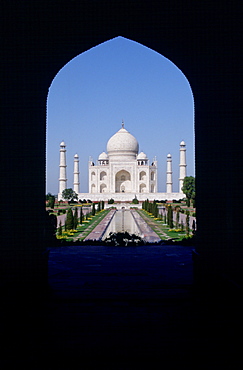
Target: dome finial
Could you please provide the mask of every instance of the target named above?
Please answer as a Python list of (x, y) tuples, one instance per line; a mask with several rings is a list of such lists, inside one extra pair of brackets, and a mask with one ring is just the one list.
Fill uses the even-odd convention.
[(122, 118), (122, 128), (124, 128), (124, 120)]

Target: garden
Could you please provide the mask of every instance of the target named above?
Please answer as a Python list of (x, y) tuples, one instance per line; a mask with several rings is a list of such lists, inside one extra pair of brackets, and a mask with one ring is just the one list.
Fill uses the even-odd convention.
[[(90, 203), (88, 208), (86, 204), (82, 205), (74, 205), (67, 209), (67, 213), (64, 224), (63, 226), (60, 220), (59, 222), (56, 234), (56, 238), (59, 240), (74, 241), (78, 240), (80, 241), (84, 240), (89, 233), (94, 229), (107, 214), (110, 210), (104, 210), (104, 205), (102, 201), (97, 204), (93, 203), (91, 206)], [(83, 211), (83, 207), (84, 208), (86, 212)]]
[(192, 228), (190, 228), (190, 216), (195, 216), (195, 209), (190, 209), (190, 207), (185, 206), (182, 208), (180, 204), (176, 203), (164, 203), (162, 208), (160, 203), (155, 202), (149, 202), (148, 200), (144, 202), (143, 201), (142, 210), (138, 210), (139, 213), (149, 225), (157, 234), (162, 240), (169, 240), (180, 241), (186, 239), (191, 239), (195, 235), (196, 229), (196, 224), (194, 220), (192, 223)]

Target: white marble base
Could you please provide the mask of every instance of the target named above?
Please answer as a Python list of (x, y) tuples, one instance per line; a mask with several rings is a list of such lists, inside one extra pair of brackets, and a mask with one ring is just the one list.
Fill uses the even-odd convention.
[[(82, 200), (84, 199), (94, 201), (107, 201), (110, 199), (114, 199), (115, 202), (123, 202), (132, 201), (135, 197), (140, 201), (144, 201), (148, 199), (151, 201), (156, 200), (173, 200), (173, 199), (177, 200), (185, 198), (185, 195), (182, 193), (163, 193), (159, 192), (161, 193), (79, 193), (78, 195), (78, 199)], [(58, 200), (62, 200), (62, 196), (59, 192), (58, 196)]]

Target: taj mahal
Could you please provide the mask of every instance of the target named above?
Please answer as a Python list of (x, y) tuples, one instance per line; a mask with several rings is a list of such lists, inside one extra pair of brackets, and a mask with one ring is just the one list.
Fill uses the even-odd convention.
[[(178, 200), (186, 197), (182, 192), (183, 181), (186, 175), (186, 145), (183, 140), (180, 144), (179, 183), (179, 192), (173, 192), (172, 169), (172, 158), (171, 154), (167, 154), (166, 187), (166, 193), (158, 192), (157, 182), (158, 178), (158, 171), (156, 157), (151, 163), (144, 152), (139, 152), (139, 145), (135, 137), (125, 129), (123, 122), (122, 127), (107, 141), (107, 152), (102, 152), (99, 156), (96, 165), (90, 158), (89, 163), (89, 193), (80, 193), (80, 184), (79, 157), (76, 153), (74, 157), (73, 189), (77, 194), (79, 199), (89, 199), (92, 201), (107, 201), (112, 198), (116, 201), (122, 202), (131, 201), (136, 198), (140, 201), (157, 199), (158, 200)], [(66, 146), (65, 142), (61, 142), (60, 147), (59, 182), (59, 187), (58, 200), (62, 199), (62, 191), (67, 188), (66, 159)]]

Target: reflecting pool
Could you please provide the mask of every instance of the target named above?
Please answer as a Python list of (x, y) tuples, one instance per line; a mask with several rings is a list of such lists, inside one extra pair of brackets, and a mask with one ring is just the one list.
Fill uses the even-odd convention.
[(130, 210), (124, 210), (126, 209), (122, 210), (117, 210), (110, 223), (102, 239), (104, 239), (109, 236), (110, 233), (124, 232), (128, 232), (130, 234), (135, 234), (139, 236), (141, 236), (141, 234), (136, 222), (135, 221), (132, 215)]

